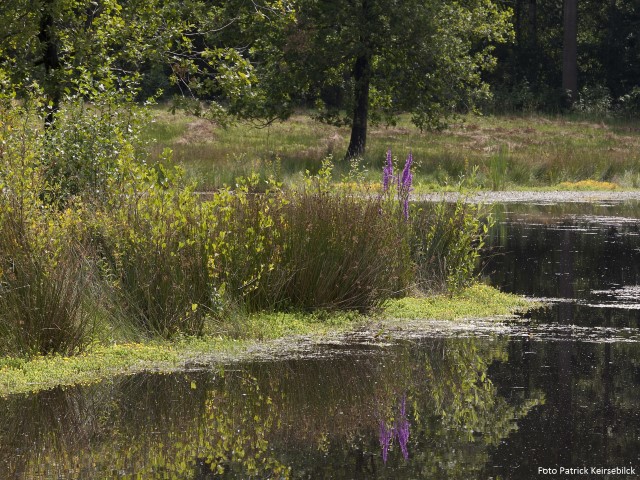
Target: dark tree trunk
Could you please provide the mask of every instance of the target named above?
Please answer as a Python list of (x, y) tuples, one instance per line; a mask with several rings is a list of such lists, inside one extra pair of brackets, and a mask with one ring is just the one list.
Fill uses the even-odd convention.
[(365, 151), (368, 121), (370, 84), (372, 75), (372, 38), (374, 21), (371, 0), (359, 0), (358, 22), (359, 34), (359, 42), (357, 46), (357, 53), (353, 69), (354, 88), (353, 97), (354, 102), (351, 135), (346, 155), (347, 160), (363, 156)]
[(53, 0), (46, 0), (43, 5), (38, 37), (42, 46), (42, 64), (44, 65), (46, 76), (44, 83), (45, 92), (50, 103), (50, 107), (45, 120), (45, 128), (50, 128), (53, 124), (55, 116), (60, 107), (61, 97), (59, 85), (57, 79), (55, 78), (56, 72), (60, 67), (60, 61), (58, 47), (54, 32), (54, 22), (52, 14), (53, 4)]
[(522, 0), (516, 0), (514, 3), (514, 29), (516, 45), (519, 47), (522, 45), (522, 26), (521, 22), (522, 8)]
[(345, 157), (349, 159), (363, 156), (365, 151), (366, 143), (368, 119), (370, 83), (371, 79), (371, 57), (369, 53), (363, 53), (356, 58), (353, 74), (355, 83), (354, 90), (354, 107), (351, 134), (349, 146)]
[(577, 0), (564, 0), (564, 11), (563, 26), (564, 28), (562, 78), (562, 85), (563, 91), (566, 96), (567, 106), (571, 106), (576, 99), (577, 89)]
[(528, 46), (531, 48), (536, 48), (537, 44), (537, 0), (529, 0), (528, 11)]

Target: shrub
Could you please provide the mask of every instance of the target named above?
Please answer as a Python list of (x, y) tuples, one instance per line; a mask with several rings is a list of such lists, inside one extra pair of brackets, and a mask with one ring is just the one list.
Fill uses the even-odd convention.
[(26, 97), (21, 104), (4, 101), (0, 106), (0, 351), (13, 354), (72, 353), (80, 350), (91, 341), (92, 320), (85, 313), (83, 306), (85, 299), (84, 288), (87, 278), (85, 265), (82, 259), (78, 217), (79, 206), (74, 210), (61, 210), (44, 200), (51, 189), (44, 175), (40, 160), (43, 147), (43, 133), (33, 124), (40, 120), (38, 102)]
[(640, 87), (636, 86), (629, 92), (618, 99), (618, 103), (617, 110), (620, 115), (624, 117), (631, 118), (637, 116), (640, 111)]
[(145, 117), (145, 110), (133, 103), (130, 99), (117, 92), (106, 92), (92, 96), (93, 101), (89, 103), (80, 98), (67, 98), (62, 108), (56, 116), (55, 127), (48, 130), (43, 137), (43, 145), (40, 151), (40, 161), (49, 184), (54, 190), (58, 201), (78, 196), (90, 201), (110, 193), (108, 187), (111, 177), (118, 175), (118, 158), (122, 151), (132, 146), (139, 150), (143, 146), (138, 136)]
[(203, 206), (208, 209), (209, 242), (212, 259), (213, 272), (219, 293), (231, 301), (253, 311), (274, 306), (276, 300), (273, 296), (274, 269), (282, 269), (282, 253), (285, 248), (284, 231), (286, 224), (283, 209), (289, 200), (285, 194), (273, 185), (268, 186), (266, 194), (253, 194), (259, 183), (258, 175), (254, 175), (245, 179), (239, 179), (235, 190), (224, 189), (216, 193), (211, 200)]
[(103, 258), (106, 272), (114, 280), (125, 309), (139, 328), (147, 332), (167, 337), (180, 333), (195, 335), (201, 334), (207, 316), (215, 307), (209, 263), (207, 228), (202, 205), (191, 188), (180, 186), (181, 171), (157, 165), (153, 168), (137, 163), (133, 151), (118, 157), (118, 168), (123, 176), (112, 178), (108, 188), (112, 194), (104, 208), (96, 215), (92, 230), (93, 239), (97, 249)]
[(469, 285), (476, 279), (475, 272), (480, 253), (488, 228), (488, 224), (480, 222), (482, 207), (465, 203), (461, 200), (454, 204), (444, 202), (437, 204), (423, 204), (412, 218), (411, 256), (417, 267), (416, 281), (419, 288), (424, 291), (457, 291)]
[(579, 91), (577, 102), (573, 105), (574, 111), (581, 113), (599, 117), (611, 115), (613, 102), (610, 92), (607, 87), (601, 85), (585, 86)]

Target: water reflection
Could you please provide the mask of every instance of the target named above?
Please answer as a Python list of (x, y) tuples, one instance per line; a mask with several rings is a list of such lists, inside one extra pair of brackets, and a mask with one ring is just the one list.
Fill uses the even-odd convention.
[(406, 410), (406, 394), (403, 394), (398, 406), (398, 413), (394, 420), (388, 421), (383, 418), (380, 421), (380, 430), (379, 439), (381, 447), (383, 463), (387, 463), (389, 449), (394, 439), (397, 441), (402, 453), (403, 458), (407, 460), (409, 456), (408, 451), (408, 443), (410, 432), (410, 423), (408, 420)]
[(640, 269), (640, 208), (638, 203), (597, 205), (516, 205), (496, 207), (497, 223), (491, 234), (491, 255), (487, 257), (485, 268), (491, 282), (511, 292), (559, 299), (551, 307), (534, 312), (526, 324), (535, 334), (509, 343), (509, 363), (493, 363), (490, 375), (505, 396), (510, 389), (527, 396), (530, 388), (541, 388), (547, 402), (544, 407), (534, 409), (519, 422), (520, 431), (493, 449), (491, 459), (483, 473), (486, 477), (519, 479), (539, 478), (538, 468), (606, 467), (632, 466), (640, 473), (640, 399), (636, 394), (640, 379), (640, 349), (637, 343), (639, 324), (640, 292), (638, 288)]
[(219, 478), (384, 478), (517, 479), (540, 478), (538, 468), (571, 467), (640, 467), (640, 338), (638, 318), (640, 236), (637, 205), (572, 206), (508, 206), (498, 212), (498, 223), (492, 232), (484, 272), (493, 283), (513, 292), (557, 299), (551, 306), (507, 325), (468, 323), (476, 330), (446, 327), (447, 333), (426, 338), (410, 337), (384, 347), (357, 344), (341, 348), (325, 344), (317, 357), (260, 362), (165, 375), (143, 374), (97, 384), (0, 399), (0, 479), (164, 478), (201, 480)]
[[(452, 478), (468, 478), (480, 472), (488, 458), (488, 447), (497, 445), (516, 429), (515, 421), (544, 399), (534, 388), (529, 397), (509, 400), (500, 394), (487, 375), (489, 364), (506, 359), (508, 342), (467, 339), (441, 339), (431, 341), (402, 343), (385, 353), (323, 359), (256, 363), (233, 369), (193, 372), (170, 375), (139, 375), (95, 386), (59, 389), (33, 396), (8, 398), (1, 403), (5, 418), (16, 420), (0, 426), (1, 478), (287, 478), (413, 478), (429, 475)], [(380, 443), (381, 421), (394, 440)]]
[(640, 283), (640, 208), (637, 203), (590, 205), (573, 204), (553, 205), (504, 205), (495, 207), (496, 224), (490, 233), (483, 271), (491, 283), (506, 291), (532, 296), (574, 301), (559, 301), (550, 314), (542, 313), (546, 319), (554, 318), (557, 323), (591, 326), (603, 326), (638, 327), (638, 315), (630, 311), (640, 308), (640, 290), (636, 286)]
[[(490, 374), (502, 395), (527, 395), (530, 388), (539, 388), (545, 393), (546, 405), (542, 408), (536, 408), (520, 421), (518, 434), (492, 449), (491, 459), (483, 473), (486, 477), (518, 479), (539, 478), (537, 467), (634, 466), (637, 472), (640, 465), (640, 400), (637, 391), (640, 381), (640, 352), (637, 344), (565, 342), (537, 342), (517, 341), (509, 344), (510, 363), (506, 364), (495, 363)], [(621, 476), (615, 478), (638, 478)]]

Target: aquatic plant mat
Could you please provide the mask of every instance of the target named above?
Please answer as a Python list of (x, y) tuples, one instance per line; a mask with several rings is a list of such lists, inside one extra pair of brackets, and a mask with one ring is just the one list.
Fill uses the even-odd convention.
[[(44, 390), (58, 386), (97, 382), (110, 377), (148, 371), (165, 372), (202, 367), (206, 365), (241, 362), (253, 359), (293, 358), (319, 355), (323, 345), (331, 345), (357, 349), (362, 344), (383, 346), (395, 338), (409, 338), (418, 336), (471, 334), (475, 325), (480, 333), (492, 327), (497, 332), (506, 327), (505, 320), (514, 320), (514, 313), (541, 305), (516, 295), (505, 294), (485, 285), (474, 285), (457, 295), (402, 299), (390, 301), (383, 312), (376, 316), (347, 315), (343, 313), (320, 315), (268, 314), (254, 315), (248, 320), (244, 338), (233, 338), (226, 336), (179, 339), (171, 342), (158, 340), (145, 343), (129, 343), (107, 346), (96, 346), (83, 354), (69, 357), (56, 355), (37, 357), (33, 359), (9, 358), (0, 359), (0, 396)], [(259, 341), (255, 339), (261, 336), (265, 340)]]

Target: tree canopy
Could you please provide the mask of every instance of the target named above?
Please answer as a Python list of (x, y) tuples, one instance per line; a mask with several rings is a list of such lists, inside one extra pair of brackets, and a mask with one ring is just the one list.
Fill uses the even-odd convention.
[(494, 59), (491, 54), (495, 42), (505, 41), (509, 35), (508, 12), (500, 9), (489, 0), (454, 2), (436, 0), (428, 1), (362, 0), (350, 2), (330, 0), (301, 2), (298, 17), (298, 34), (307, 40), (295, 46), (295, 55), (291, 61), (301, 69), (308, 94), (320, 109), (319, 118), (333, 122), (351, 124), (351, 138), (347, 156), (352, 157), (362, 155), (366, 144), (367, 120), (394, 122), (399, 112), (411, 112), (413, 121), (420, 129), (442, 126), (442, 120), (462, 106), (470, 109), (476, 96), (485, 93), (487, 85), (481, 81), (481, 71), (494, 65)]
[(245, 89), (233, 91), (227, 101), (233, 113), (244, 118), (268, 120), (290, 116), (294, 106), (303, 102), (317, 107), (317, 119), (331, 123), (351, 125), (352, 134), (347, 156), (355, 157), (364, 154), (368, 120), (393, 123), (400, 112), (411, 112), (413, 121), (420, 128), (440, 127), (444, 118), (461, 108), (472, 108), (475, 99), (488, 91), (480, 73), (496, 64), (492, 52), (495, 44), (506, 41), (510, 36), (509, 11), (500, 8), (491, 0), (470, 0), (462, 2), (430, 1), (361, 0), (345, 2), (333, 0), (293, 0), (288, 3), (275, 1), (257, 21), (231, 26), (225, 33), (235, 32), (236, 38), (244, 38), (247, 43), (244, 50), (236, 49), (251, 67), (247, 73)]
[[(402, 0), (4, 0), (0, 5), (0, 86), (4, 90), (40, 89), (51, 110), (48, 123), (64, 97), (78, 95), (86, 98), (103, 90), (117, 90), (135, 97), (143, 86), (145, 96), (154, 94), (158, 86), (191, 100), (191, 109), (222, 123), (231, 118), (267, 123), (290, 116), (296, 107), (312, 107), (317, 120), (352, 127), (347, 157), (363, 155), (369, 122), (394, 123), (400, 113), (410, 113), (413, 123), (420, 128), (441, 128), (452, 113), (471, 109), (491, 91), (498, 93), (492, 105), (509, 105), (514, 108), (562, 108), (563, 36), (563, 3), (531, 0)], [(580, 2), (570, 18), (577, 19), (577, 31), (566, 37), (577, 40), (570, 59), (578, 74), (570, 77), (574, 98), (603, 98), (629, 109), (639, 102), (638, 76), (640, 45), (635, 29), (640, 11), (638, 2)]]

